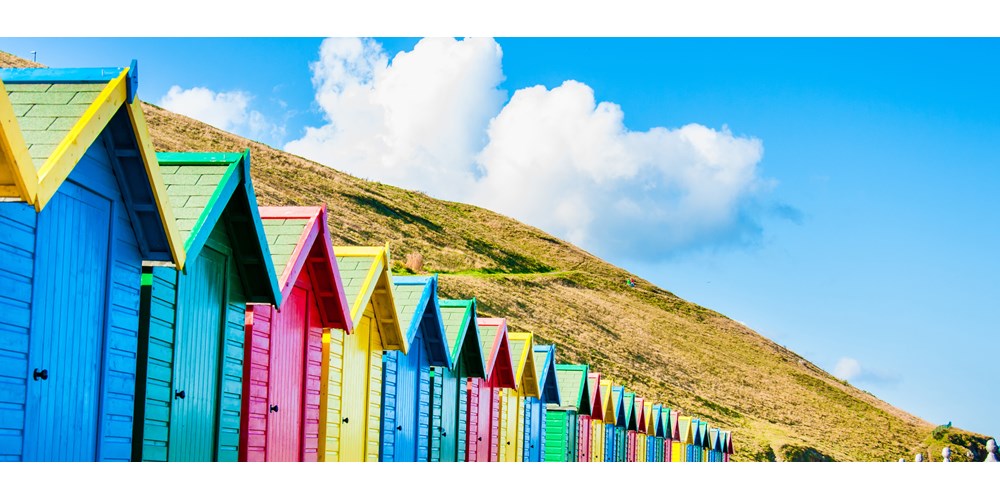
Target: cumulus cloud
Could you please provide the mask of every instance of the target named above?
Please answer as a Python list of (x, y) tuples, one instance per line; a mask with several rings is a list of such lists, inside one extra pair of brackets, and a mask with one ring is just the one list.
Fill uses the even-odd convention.
[(855, 359), (847, 357), (842, 357), (837, 362), (833, 371), (834, 376), (841, 379), (850, 381), (855, 379), (862, 374), (862, 368), (860, 362)]
[(898, 377), (878, 370), (874, 370), (863, 366), (858, 360), (848, 357), (842, 357), (837, 362), (832, 373), (835, 377), (855, 383), (866, 383), (880, 385), (893, 385), (898, 383)]
[(193, 87), (186, 90), (174, 84), (157, 104), (165, 109), (197, 119), (218, 128), (264, 142), (273, 142), (283, 140), (285, 133), (284, 128), (273, 123), (259, 111), (251, 109), (251, 103), (254, 98), (252, 94), (239, 90), (224, 92), (217, 92), (204, 87)]
[(319, 61), (311, 65), (317, 101), (329, 123), (317, 128), (307, 128), (303, 137), (287, 143), (284, 149), (358, 176), (422, 190), (454, 199), (459, 198), (473, 180), (472, 158), (485, 144), (485, 128), (507, 97), (498, 87), (503, 79), (500, 63), (502, 54), (499, 45), (489, 39), (423, 39), (411, 51), (397, 53), (391, 63), (379, 44), (371, 40), (351, 39), (327, 39), (321, 44)]
[(569, 80), (552, 89), (536, 86), (516, 90), (507, 103), (503, 83), (502, 48), (492, 39), (423, 39), (410, 52), (400, 52), (391, 58), (371, 39), (329, 39), (322, 42), (319, 60), (312, 65), (316, 99), (328, 122), (285, 145), (287, 150), (356, 175), (423, 191), (436, 196), (480, 205), (527, 222), (605, 256), (655, 260), (680, 250), (754, 242), (762, 232), (760, 218), (781, 216), (759, 201), (774, 185), (758, 171), (764, 148), (761, 140), (694, 123), (673, 128), (655, 127), (648, 130), (629, 130), (624, 124), (624, 111), (616, 103), (595, 101), (594, 91), (585, 83)]

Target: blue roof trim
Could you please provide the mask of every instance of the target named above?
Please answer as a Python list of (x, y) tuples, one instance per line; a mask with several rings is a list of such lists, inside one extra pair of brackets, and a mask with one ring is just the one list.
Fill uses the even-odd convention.
[(0, 79), (5, 83), (106, 83), (120, 75), (125, 67), (104, 67), (102, 68), (0, 68)]
[(547, 345), (543, 346), (534, 346), (534, 352), (546, 352), (544, 366), (542, 370), (542, 380), (538, 381), (541, 387), (541, 401), (546, 404), (550, 403), (559, 404), (561, 400), (559, 390), (555, 366), (555, 345)]
[(404, 286), (423, 286), (423, 291), (415, 309), (413, 319), (406, 334), (407, 342), (412, 344), (418, 332), (422, 333), (429, 361), (432, 366), (452, 366), (451, 356), (447, 348), (447, 341), (437, 295), (437, 275), (421, 276), (393, 277), (393, 284)]
[(137, 60), (133, 59), (130, 64), (128, 75), (126, 81), (126, 85), (127, 103), (133, 103), (138, 87), (138, 77)]
[(250, 167), (250, 150), (248, 147), (241, 156), (242, 164), (243, 181), (255, 230), (257, 239), (262, 255), (263, 263), (270, 282), (270, 291), (274, 306), (279, 308), (282, 298), (281, 289), (270, 252), (267, 237), (264, 231), (255, 193), (253, 188)]

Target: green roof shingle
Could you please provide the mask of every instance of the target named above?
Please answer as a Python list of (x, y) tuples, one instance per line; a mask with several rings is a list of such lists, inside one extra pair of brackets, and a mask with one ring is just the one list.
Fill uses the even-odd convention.
[(107, 85), (106, 83), (90, 84), (32, 84), (13, 83), (5, 85), (16, 115), (31, 157), (36, 168), (40, 168), (73, 126), (78, 121), (100, 93)]
[(309, 220), (305, 218), (270, 218), (261, 220), (269, 247), (275, 271), (279, 276), (283, 274)]

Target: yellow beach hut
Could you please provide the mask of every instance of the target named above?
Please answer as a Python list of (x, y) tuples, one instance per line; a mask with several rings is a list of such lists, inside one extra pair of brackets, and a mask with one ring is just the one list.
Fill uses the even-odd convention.
[(540, 397), (540, 390), (534, 364), (533, 347), (533, 334), (528, 332), (508, 332), (508, 336), (511, 358), (514, 365), (514, 373), (516, 385), (515, 389), (503, 389), (501, 394), (500, 427), (497, 443), (498, 449), (498, 461), (515, 462), (523, 461), (524, 425), (524, 407), (525, 399), (529, 397)]
[(319, 457), (321, 461), (378, 461), (380, 434), (382, 371), (382, 353), (387, 350), (408, 351), (407, 341), (401, 330), (392, 293), (392, 282), (389, 247), (333, 247), (355, 330), (349, 335), (341, 330), (330, 330), (323, 334), (323, 365)]

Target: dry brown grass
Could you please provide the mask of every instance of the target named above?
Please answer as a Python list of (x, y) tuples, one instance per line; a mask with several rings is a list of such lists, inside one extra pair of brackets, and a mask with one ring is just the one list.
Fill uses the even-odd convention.
[[(425, 271), (440, 273), (440, 295), (450, 298), (477, 297), (481, 314), (507, 316), (512, 329), (534, 331), (541, 342), (556, 344), (559, 362), (584, 363), (649, 398), (734, 431), (737, 460), (751, 460), (782, 449), (813, 449), (836, 460), (895, 461), (920, 445), (934, 426), (836, 379), (801, 357), (720, 314), (684, 300), (639, 278), (634, 289), (624, 284), (630, 273), (537, 229), (478, 207), (433, 199), (424, 194), (358, 178), (146, 104), (144, 108), (156, 148), (162, 151), (232, 151), (251, 148), (254, 185), (261, 205), (308, 205), (327, 203), (334, 245), (391, 245), (394, 269), (402, 272), (407, 266), (402, 256), (419, 253)], [(0, 52), (0, 64), (11, 64)]]

